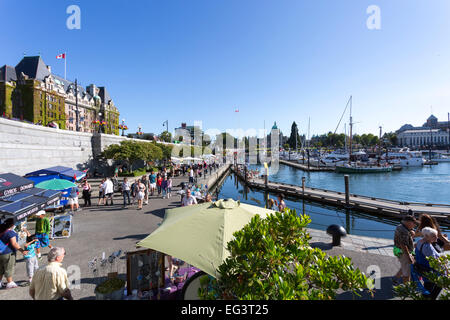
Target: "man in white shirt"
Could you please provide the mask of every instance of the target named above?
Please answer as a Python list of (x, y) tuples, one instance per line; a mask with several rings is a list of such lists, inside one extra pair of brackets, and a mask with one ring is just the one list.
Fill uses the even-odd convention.
[(130, 205), (130, 192), (131, 188), (130, 187), (130, 183), (129, 183), (127, 178), (124, 178), (124, 180), (122, 183), (123, 202), (123, 206), (126, 207), (126, 199), (128, 199), (128, 205)]
[(105, 182), (105, 194), (106, 198), (105, 203), (106, 201), (105, 205), (108, 205), (108, 199), (112, 200), (111, 201), (111, 205), (113, 205), (113, 199), (114, 187), (113, 183), (110, 178), (106, 178), (108, 179)]
[(196, 198), (191, 195), (191, 190), (189, 189), (187, 189), (184, 197), (183, 198), (182, 202), (182, 206), (188, 206), (192, 205), (197, 204)]

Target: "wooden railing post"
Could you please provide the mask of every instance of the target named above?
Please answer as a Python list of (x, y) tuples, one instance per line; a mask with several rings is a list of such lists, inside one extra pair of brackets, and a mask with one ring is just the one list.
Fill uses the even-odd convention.
[(345, 202), (347, 207), (349, 207), (350, 203), (349, 202), (349, 177), (348, 175), (344, 175), (345, 185)]

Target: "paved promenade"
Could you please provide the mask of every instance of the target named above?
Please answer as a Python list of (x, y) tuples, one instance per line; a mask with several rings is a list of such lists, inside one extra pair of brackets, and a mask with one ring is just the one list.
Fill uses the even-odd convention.
[[(149, 204), (140, 211), (136, 210), (136, 205), (123, 209), (120, 195), (116, 193), (114, 206), (91, 207), (75, 213), (74, 220), (74, 233), (70, 238), (53, 240), (52, 245), (65, 247), (67, 254), (63, 264), (66, 269), (75, 266), (79, 267), (81, 279), (80, 287), (72, 290), (75, 299), (95, 299), (94, 289), (99, 280), (92, 273), (87, 263), (95, 257), (101, 257), (103, 251), (108, 256), (113, 252), (120, 249), (124, 251), (135, 251), (137, 243), (157, 228), (164, 216), (165, 209), (180, 206), (180, 197), (175, 194), (181, 181), (186, 181), (188, 176), (174, 179), (175, 190), (172, 198), (166, 199), (156, 196), (151, 198)], [(310, 229), (312, 247), (320, 248), (330, 255), (344, 255), (352, 258), (355, 266), (366, 272), (368, 267), (375, 265), (380, 268), (381, 289), (376, 292), (375, 299), (392, 299), (392, 284), (390, 279), (397, 271), (400, 266), (396, 258), (392, 256), (392, 241), (388, 240), (353, 236), (343, 238), (341, 247), (331, 247), (331, 237), (324, 232), (319, 230)], [(0, 300), (30, 300), (28, 293), (28, 287), (20, 287), (15, 289), (5, 290), (0, 290)], [(14, 280), (19, 284), (26, 280), (25, 264), (19, 253)], [(124, 258), (119, 265), (119, 275), (125, 279), (126, 269)], [(40, 266), (45, 266), (48, 249), (44, 249)], [(355, 298), (343, 292), (338, 299), (351, 299)], [(97, 204), (97, 198), (93, 202)]]

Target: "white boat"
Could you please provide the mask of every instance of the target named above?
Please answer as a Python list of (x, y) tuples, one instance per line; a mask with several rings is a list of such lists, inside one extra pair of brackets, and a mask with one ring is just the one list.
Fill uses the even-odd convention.
[(387, 161), (392, 164), (398, 164), (403, 167), (416, 167), (421, 166), (426, 162), (422, 155), (421, 151), (411, 151), (407, 148), (404, 148), (396, 152), (389, 152), (382, 155), (380, 159)]
[(431, 159), (430, 156), (430, 152), (428, 149), (427, 151), (423, 150), (421, 152), (423, 156), (426, 160), (430, 160), (436, 162), (450, 162), (450, 153), (439, 151), (431, 151)]
[(436, 157), (432, 158), (432, 161), (441, 162), (450, 162), (450, 154), (438, 154)]

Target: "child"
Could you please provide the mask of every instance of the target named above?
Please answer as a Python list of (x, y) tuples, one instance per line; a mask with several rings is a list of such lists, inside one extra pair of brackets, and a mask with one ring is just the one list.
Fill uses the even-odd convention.
[(163, 179), (161, 183), (161, 186), (163, 198), (164, 199), (166, 198), (167, 188), (167, 181), (165, 176), (163, 174)]
[(172, 177), (170, 174), (169, 177), (167, 181), (167, 198), (170, 198), (171, 197), (172, 185)]
[(36, 247), (37, 255), (40, 260), (41, 256), (41, 253), (40, 248), (43, 248), (48, 247), (50, 250), (52, 247), (49, 242), (49, 235), (51, 231), (51, 227), (49, 219), (45, 217), (46, 211), (42, 210), (35, 214), (37, 215), (36, 216), (35, 237), (39, 240)]
[(27, 237), (25, 246), (25, 250), (28, 251), (28, 254), (24, 256), (26, 262), (26, 266), (27, 274), (29, 279), (29, 283), (31, 283), (34, 272), (39, 269), (38, 260), (36, 254), (36, 249), (39, 241), (34, 235), (30, 235), (30, 234), (26, 229)]

